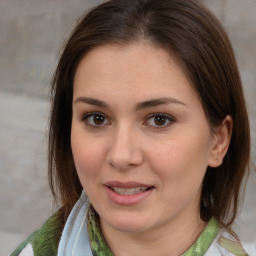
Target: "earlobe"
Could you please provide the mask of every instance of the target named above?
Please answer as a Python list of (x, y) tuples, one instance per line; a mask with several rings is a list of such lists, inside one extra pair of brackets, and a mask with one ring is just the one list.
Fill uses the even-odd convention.
[(211, 151), (210, 157), (209, 159), (208, 166), (213, 167), (217, 167), (221, 165), (224, 158), (228, 150), (231, 138), (232, 133), (233, 123), (231, 116), (228, 115), (224, 120), (221, 125), (222, 126), (218, 127), (216, 132), (214, 135)]

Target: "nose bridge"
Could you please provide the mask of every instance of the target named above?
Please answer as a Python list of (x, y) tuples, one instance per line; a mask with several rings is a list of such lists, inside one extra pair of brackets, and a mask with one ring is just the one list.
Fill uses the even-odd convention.
[(113, 133), (113, 135), (111, 139), (110, 146), (107, 158), (108, 162), (113, 166), (118, 169), (125, 169), (132, 166), (139, 165), (142, 161), (142, 153), (140, 148), (139, 148), (137, 132), (135, 128), (130, 125), (123, 123), (125, 124), (120, 124)]
[(114, 137), (114, 141), (113, 146), (117, 146), (118, 148), (119, 144), (124, 150), (127, 147), (132, 146), (127, 143), (132, 142), (131, 140), (134, 135), (132, 135), (133, 132), (131, 128), (128, 124), (122, 124), (117, 127), (116, 132)]

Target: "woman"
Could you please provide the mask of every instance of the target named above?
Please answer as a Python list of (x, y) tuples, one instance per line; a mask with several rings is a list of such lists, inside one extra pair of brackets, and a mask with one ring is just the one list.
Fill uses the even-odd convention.
[(61, 209), (16, 250), (12, 255), (159, 255), (248, 255), (231, 227), (237, 215), (241, 183), (248, 173), (250, 150), (250, 136), (247, 112), (238, 70), (231, 44), (219, 21), (197, 0), (110, 0), (91, 10), (77, 25), (65, 47), (55, 74), (52, 87), (52, 108), (49, 133), (49, 178), (54, 197), (61, 202)]

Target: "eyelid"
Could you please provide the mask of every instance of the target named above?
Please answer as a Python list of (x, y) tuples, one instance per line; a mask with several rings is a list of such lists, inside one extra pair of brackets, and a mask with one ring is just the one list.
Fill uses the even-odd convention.
[(101, 115), (105, 117), (106, 116), (102, 113), (97, 111), (92, 111), (94, 112), (89, 112), (85, 114), (83, 114), (81, 119), (82, 121), (86, 119), (91, 116), (96, 115)]
[(147, 124), (150, 119), (159, 116), (166, 118), (169, 122), (169, 124), (161, 126), (157, 126), (157, 125), (154, 126), (150, 125), (153, 127), (158, 129), (165, 128), (169, 126), (173, 123), (176, 122), (176, 119), (172, 116), (168, 114), (160, 112), (156, 113), (149, 114), (146, 118), (146, 122), (143, 123), (146, 124)]
[[(85, 125), (91, 128), (95, 128), (97, 129), (104, 128), (105, 126), (110, 124), (110, 122), (108, 116), (102, 113), (103, 112), (93, 111), (95, 112), (90, 112), (83, 115), (82, 116), (81, 121), (85, 122)], [(96, 115), (103, 116), (108, 122), (108, 124), (96, 125), (97, 124), (93, 125), (89, 124), (87, 121), (90, 117), (94, 116)]]

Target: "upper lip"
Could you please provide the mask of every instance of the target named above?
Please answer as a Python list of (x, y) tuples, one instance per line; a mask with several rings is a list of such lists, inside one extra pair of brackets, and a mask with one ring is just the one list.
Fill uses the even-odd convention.
[(124, 182), (118, 181), (110, 181), (103, 184), (106, 186), (111, 187), (128, 188), (144, 187), (148, 188), (149, 187), (153, 187), (152, 185), (146, 184), (141, 183), (133, 181)]

